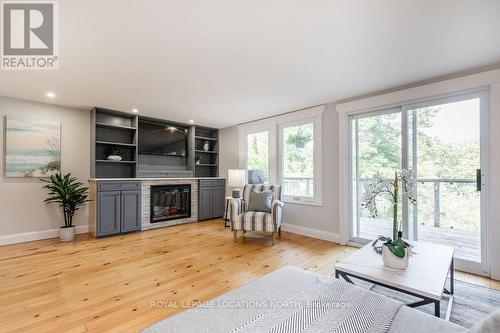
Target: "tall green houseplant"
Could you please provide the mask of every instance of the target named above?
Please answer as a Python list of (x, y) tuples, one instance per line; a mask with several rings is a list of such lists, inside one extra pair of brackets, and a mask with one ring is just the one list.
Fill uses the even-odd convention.
[(85, 187), (83, 183), (79, 182), (76, 177), (72, 177), (71, 173), (63, 175), (59, 173), (53, 175), (48, 179), (41, 179), (48, 184), (43, 187), (49, 192), (49, 195), (44, 201), (46, 204), (53, 203), (59, 204), (62, 209), (64, 217), (65, 228), (73, 227), (73, 219), (76, 213), (88, 200), (88, 187)]

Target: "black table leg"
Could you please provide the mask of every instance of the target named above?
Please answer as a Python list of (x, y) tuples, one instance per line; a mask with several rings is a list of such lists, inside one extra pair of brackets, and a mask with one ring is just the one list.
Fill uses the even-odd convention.
[[(364, 281), (393, 290), (416, 297), (421, 298), (421, 300), (419, 301), (407, 304), (406, 305), (413, 308), (428, 304), (434, 303), (435, 307), (435, 316), (440, 318), (440, 300), (430, 298), (392, 286), (387, 285), (379, 282), (376, 282), (367, 278), (348, 273), (340, 270), (335, 269), (335, 276), (338, 280), (341, 276), (346, 282), (353, 284), (355, 283), (349, 278), (351, 276)], [(449, 309), (451, 309), (451, 305), (453, 301), (453, 294), (449, 301)], [(449, 289), (453, 290), (454, 286), (453, 284)], [(450, 312), (448, 309), (447, 314), (447, 319)]]
[(453, 295), (454, 293), (454, 259), (453, 257), (451, 262), (450, 269), (450, 294)]

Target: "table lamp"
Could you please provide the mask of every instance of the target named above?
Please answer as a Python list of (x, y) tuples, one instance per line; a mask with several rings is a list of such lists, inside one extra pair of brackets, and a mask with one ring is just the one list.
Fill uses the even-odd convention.
[(241, 192), (240, 187), (244, 186), (246, 183), (246, 171), (241, 169), (229, 169), (228, 172), (228, 185), (229, 187), (233, 187), (232, 196), (234, 198), (240, 198), (241, 196)]

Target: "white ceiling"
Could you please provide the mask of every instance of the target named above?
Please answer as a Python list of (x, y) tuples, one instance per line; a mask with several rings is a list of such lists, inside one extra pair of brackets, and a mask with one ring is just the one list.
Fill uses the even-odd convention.
[[(500, 61), (500, 1), (437, 0), (378, 0), (352, 1), (316, 0), (312, 1), (274, 0), (125, 1), (121, 0), (60, 0), (60, 69), (56, 71), (0, 71), (0, 95), (87, 109), (95, 105), (125, 111), (138, 108), (141, 114), (185, 122), (192, 118), (199, 124), (224, 127), (305, 107), (333, 101), (493, 63)], [(44, 94), (48, 91), (56, 92), (57, 98), (49, 101)]]

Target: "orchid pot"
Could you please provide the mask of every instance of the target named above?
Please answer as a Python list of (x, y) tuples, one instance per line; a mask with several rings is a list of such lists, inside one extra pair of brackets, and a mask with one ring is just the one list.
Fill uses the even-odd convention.
[(408, 267), (409, 261), (410, 252), (410, 248), (406, 248), (405, 250), (405, 254), (403, 258), (401, 258), (392, 253), (388, 246), (384, 244), (383, 246), (382, 244), (382, 257), (384, 265), (390, 268), (398, 270), (404, 270)]

